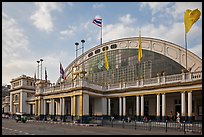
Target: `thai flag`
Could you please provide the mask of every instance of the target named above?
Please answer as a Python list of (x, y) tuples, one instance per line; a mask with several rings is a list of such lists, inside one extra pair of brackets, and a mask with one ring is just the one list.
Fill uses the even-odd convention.
[(93, 23), (100, 27), (102, 27), (102, 19), (100, 18), (95, 18), (93, 21)]
[(61, 63), (60, 64), (60, 72), (62, 79), (65, 79), (65, 75), (64, 70)]

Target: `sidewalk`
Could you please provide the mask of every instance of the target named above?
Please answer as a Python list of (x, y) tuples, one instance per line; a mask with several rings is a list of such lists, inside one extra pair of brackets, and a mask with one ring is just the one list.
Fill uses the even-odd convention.
[(45, 123), (58, 124), (74, 126), (78, 126), (93, 127), (107, 128), (111, 128), (125, 130), (130, 130), (132, 132), (136, 132), (137, 134), (148, 135), (202, 135), (202, 131), (201, 133), (196, 133), (189, 131), (184, 132), (184, 130), (182, 129), (174, 129), (168, 128), (166, 133), (166, 129), (163, 127), (152, 127), (150, 131), (149, 128), (140, 127), (136, 127), (136, 129), (135, 129), (132, 127), (127, 127), (127, 126), (123, 128), (121, 125), (114, 125), (114, 127), (113, 127), (110, 125), (104, 125), (102, 126), (98, 124), (84, 124), (68, 122), (56, 121), (41, 121), (33, 120), (29, 120), (27, 121), (34, 122)]

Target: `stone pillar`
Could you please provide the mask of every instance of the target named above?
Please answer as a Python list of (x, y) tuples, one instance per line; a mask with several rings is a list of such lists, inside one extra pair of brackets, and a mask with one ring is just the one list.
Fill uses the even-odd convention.
[(136, 96), (136, 117), (138, 121), (139, 119), (140, 111), (138, 110), (140, 110), (139, 97), (140, 96)]
[(39, 116), (40, 120), (43, 120), (44, 118), (44, 104), (42, 103), (44, 103), (42, 98), (40, 99), (39, 100), (39, 105), (40, 109), (38, 110), (40, 110), (39, 114), (40, 118)]
[(71, 115), (74, 116), (76, 115), (76, 99), (75, 95), (71, 97)]
[(122, 119), (122, 97), (119, 97), (119, 119)]
[(55, 112), (54, 108), (55, 110), (54, 105), (55, 105), (54, 102), (55, 104), (54, 99), (51, 99), (51, 120), (54, 121), (55, 121), (55, 117), (54, 110)]
[(141, 95), (141, 118), (145, 117), (144, 116), (144, 97), (145, 96)]
[(14, 109), (13, 104), (13, 94), (10, 94), (10, 112), (13, 113), (13, 107)]
[(123, 118), (127, 117), (126, 116), (126, 99), (127, 98), (123, 97)]
[(35, 116), (39, 115), (38, 114), (38, 100), (35, 100)]
[(107, 99), (104, 97), (102, 97), (102, 116), (105, 116), (106, 118), (107, 114)]
[(188, 121), (191, 122), (192, 122), (192, 91), (188, 92)]
[(108, 98), (108, 99), (108, 116), (111, 116), (111, 106), (110, 103), (111, 105), (110, 98)]
[(157, 94), (157, 120), (160, 120), (160, 94)]
[(162, 120), (165, 121), (166, 119), (166, 97), (164, 92), (162, 95)]
[(185, 96), (185, 92), (181, 92), (181, 122), (187, 118), (185, 118), (186, 116), (186, 105)]
[(43, 103), (43, 111), (44, 119), (42, 119), (46, 121), (47, 120), (46, 115), (46, 100), (44, 98)]
[(89, 95), (87, 94), (83, 94), (83, 121), (86, 123), (88, 119), (89, 113)]
[(65, 98), (60, 98), (60, 111), (61, 119), (64, 123), (65, 119)]

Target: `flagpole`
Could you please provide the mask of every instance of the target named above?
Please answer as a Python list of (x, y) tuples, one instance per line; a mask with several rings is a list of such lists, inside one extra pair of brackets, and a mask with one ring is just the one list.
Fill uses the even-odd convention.
[[(102, 44), (102, 27), (103, 23), (102, 23), (101, 24), (101, 46)], [(102, 21), (102, 20), (101, 18), (101, 23)]]
[[(139, 64), (138, 65), (138, 79), (140, 79), (140, 77), (141, 71), (140, 73), (141, 69), (141, 59), (140, 57), (140, 62), (138, 59)], [(141, 35), (141, 31), (139, 29), (139, 39), (138, 44), (139, 42), (138, 47), (139, 45), (138, 50), (138, 55), (140, 51), (140, 45)]]
[(187, 34), (185, 32), (185, 42), (186, 54), (186, 71), (188, 71), (187, 64)]
[(61, 80), (61, 76), (62, 78), (61, 71), (61, 61), (60, 63), (60, 88), (62, 91)]

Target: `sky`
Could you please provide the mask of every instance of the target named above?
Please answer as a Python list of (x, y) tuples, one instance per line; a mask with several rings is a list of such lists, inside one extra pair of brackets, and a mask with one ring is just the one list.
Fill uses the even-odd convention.
[(46, 67), (48, 78), (52, 83), (56, 83), (60, 75), (59, 72), (59, 65), (61, 61), (64, 70), (75, 59), (76, 55), (75, 48), (76, 50), (75, 43), (77, 42), (81, 44), (81, 39), (85, 40), (84, 46), (86, 51), (100, 44), (101, 28), (92, 23), (94, 18), (102, 18), (103, 43), (114, 40), (131, 37), (138, 37), (140, 29), (142, 37), (148, 37), (160, 39), (174, 43), (185, 48), (184, 34), (185, 34), (183, 19), (184, 12), (188, 9), (193, 10), (197, 8), (201, 11), (200, 19), (193, 25), (187, 35), (188, 50), (189, 50), (197, 55), (202, 59), (202, 2), (44, 2), (3, 2), (2, 5), (2, 85), (10, 84), (11, 79), (16, 78), (22, 75), (26, 75), (32, 77), (37, 73), (37, 60), (43, 59), (42, 66), (43, 70), (42, 77), (44, 80), (45, 68)]

